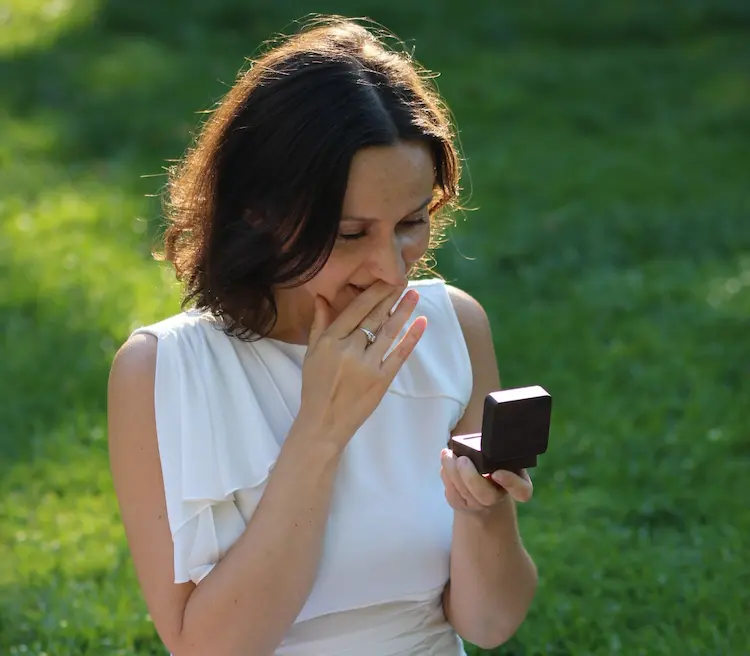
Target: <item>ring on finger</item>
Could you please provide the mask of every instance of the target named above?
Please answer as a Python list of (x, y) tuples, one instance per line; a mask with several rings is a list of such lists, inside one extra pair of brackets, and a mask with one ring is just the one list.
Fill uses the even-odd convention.
[(360, 326), (359, 328), (365, 335), (367, 339), (367, 345), (370, 346), (375, 342), (377, 338), (377, 334), (364, 327)]

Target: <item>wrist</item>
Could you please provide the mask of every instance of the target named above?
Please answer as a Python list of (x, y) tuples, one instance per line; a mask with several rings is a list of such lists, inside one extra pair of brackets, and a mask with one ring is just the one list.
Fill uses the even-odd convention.
[(471, 529), (485, 531), (507, 530), (508, 527), (516, 527), (516, 516), (512, 498), (507, 493), (498, 503), (491, 507), (480, 511), (455, 511), (455, 515), (457, 520)]
[(321, 422), (311, 420), (300, 414), (294, 422), (287, 436), (284, 446), (292, 449), (304, 457), (322, 458), (327, 460), (340, 458), (349, 439), (337, 439), (335, 431), (328, 428)]

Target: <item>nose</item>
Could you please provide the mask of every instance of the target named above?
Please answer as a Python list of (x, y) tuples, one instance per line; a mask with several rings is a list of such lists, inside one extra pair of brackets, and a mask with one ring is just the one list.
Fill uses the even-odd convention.
[(372, 275), (393, 286), (405, 285), (407, 281), (407, 266), (400, 241), (397, 237), (394, 237), (388, 245), (383, 245), (372, 251), (370, 259), (371, 263), (371, 271)]

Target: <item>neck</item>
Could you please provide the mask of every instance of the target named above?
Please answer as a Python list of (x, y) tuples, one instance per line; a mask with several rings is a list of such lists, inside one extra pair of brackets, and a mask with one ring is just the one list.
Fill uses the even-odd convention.
[(276, 323), (268, 336), (274, 339), (294, 344), (306, 345), (309, 341), (310, 329), (312, 325), (313, 313), (312, 298), (298, 289), (290, 289), (288, 290), (280, 290), (276, 292), (277, 318)]

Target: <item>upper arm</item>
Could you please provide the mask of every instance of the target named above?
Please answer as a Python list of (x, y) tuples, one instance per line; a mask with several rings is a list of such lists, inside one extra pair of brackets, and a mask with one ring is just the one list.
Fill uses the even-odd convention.
[(473, 386), (470, 400), (462, 417), (453, 431), (454, 436), (481, 432), (485, 396), (500, 389), (500, 379), (489, 320), (485, 311), (479, 302), (467, 293), (449, 285), (447, 289), (461, 328), (469, 353), (472, 370)]
[(123, 345), (116, 355), (110, 373), (108, 389), (108, 431), (110, 466), (125, 532), (139, 582), (150, 614), (163, 643), (174, 653), (182, 627), (182, 619), (188, 598), (195, 587), (193, 583), (174, 584), (173, 545), (168, 520), (156, 431), (154, 404), (154, 384), (156, 367), (157, 339), (150, 335), (135, 335)]

